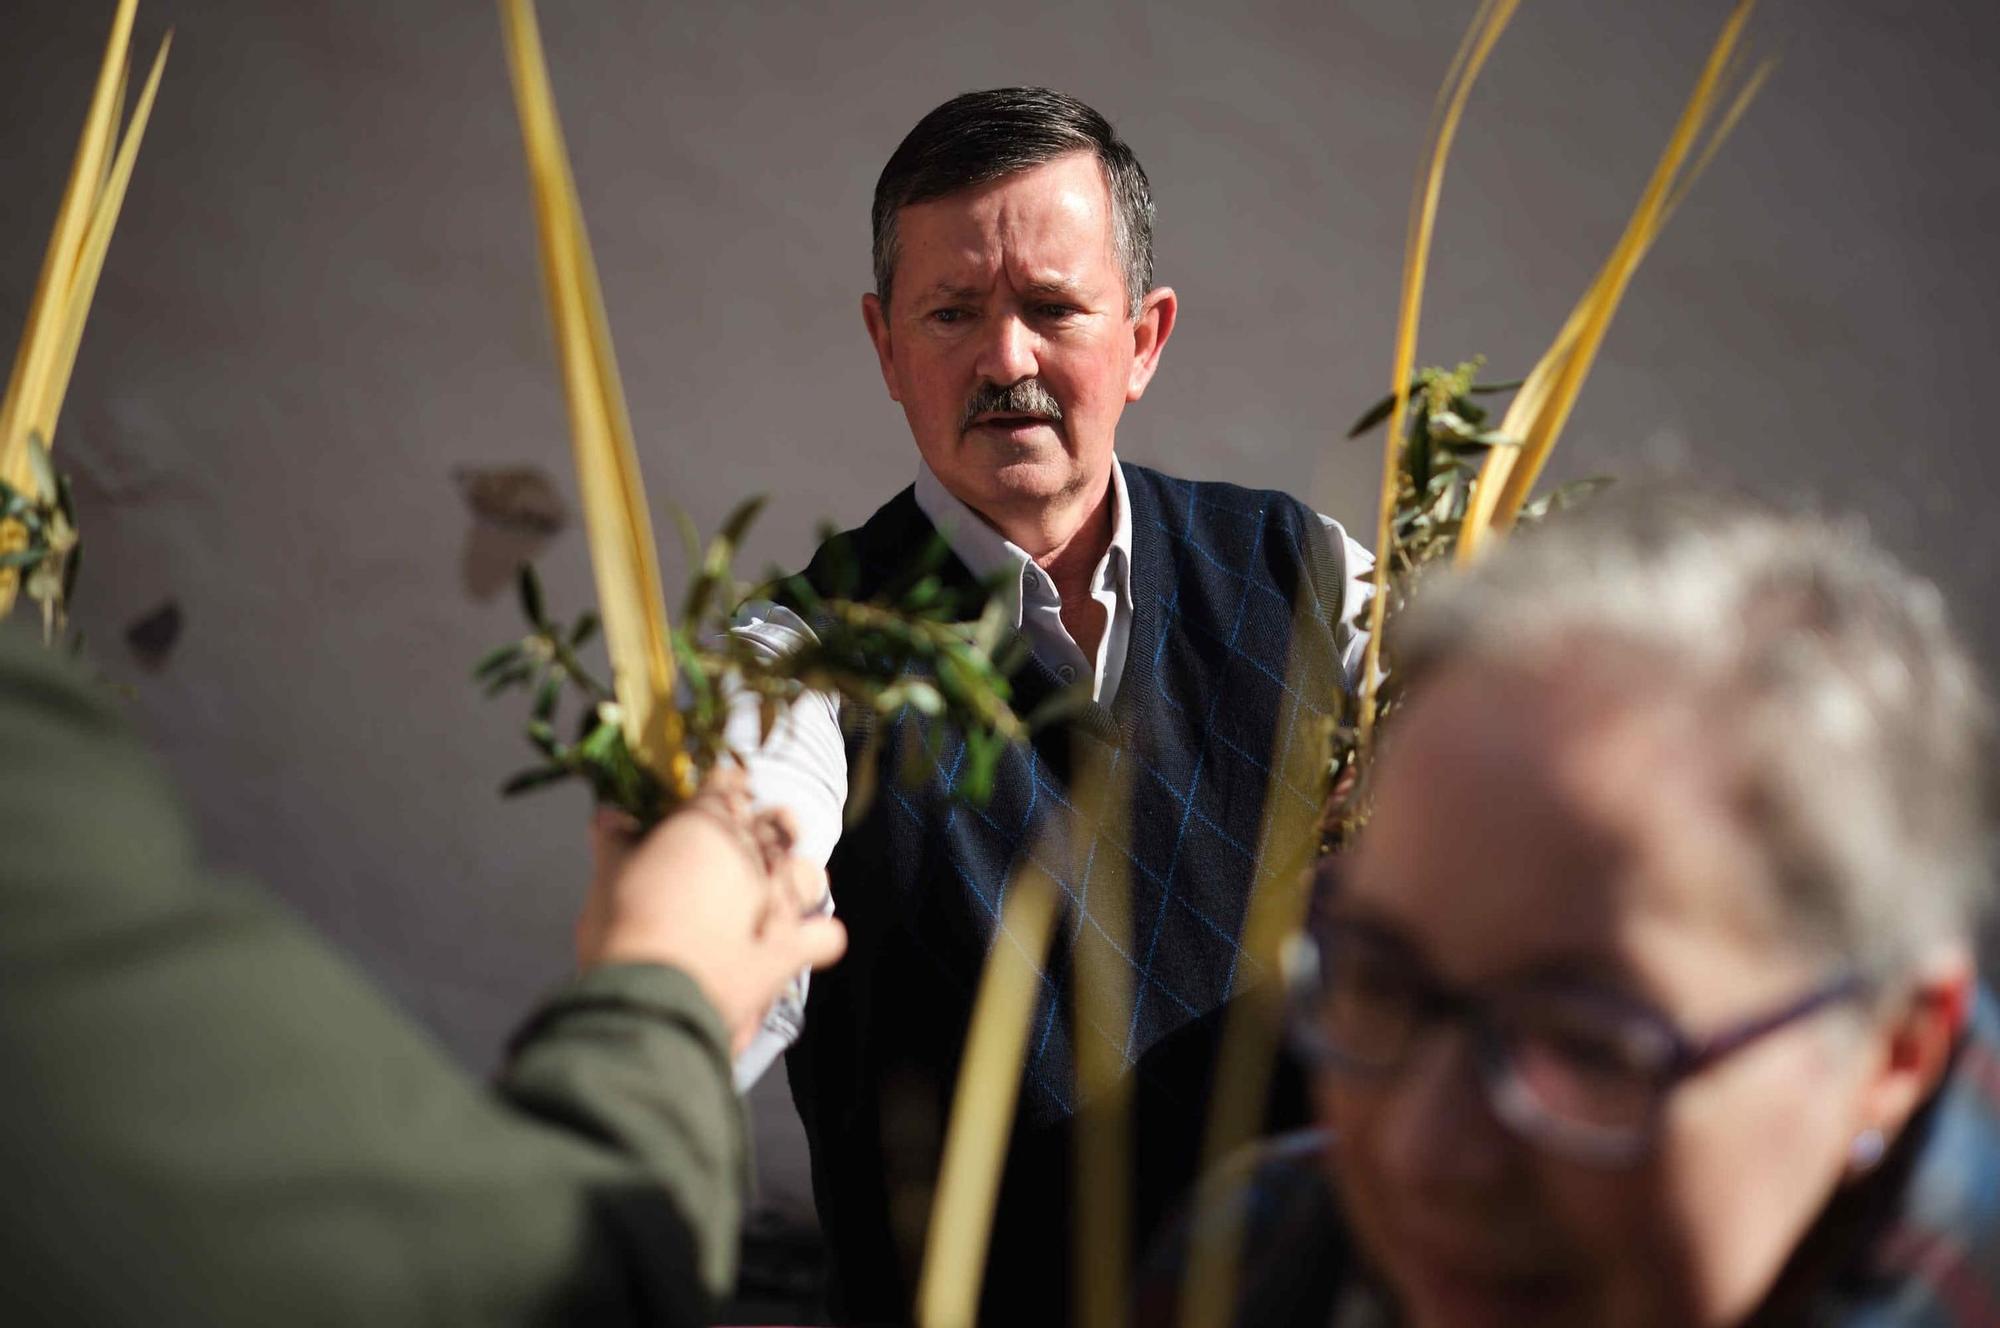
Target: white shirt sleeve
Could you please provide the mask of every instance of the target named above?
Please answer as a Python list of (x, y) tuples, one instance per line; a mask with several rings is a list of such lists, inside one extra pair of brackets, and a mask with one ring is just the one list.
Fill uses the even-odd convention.
[(1335, 519), (1319, 514), (1333, 554), (1342, 567), (1345, 579), (1340, 617), (1335, 626), (1335, 636), (1349, 690), (1359, 686), (1366, 651), (1368, 611), (1374, 594), (1373, 579), (1374, 557), (1367, 549), (1350, 537)]
[[(767, 742), (760, 744), (760, 710), (756, 695), (742, 691), (733, 696), (725, 740), (744, 757), (752, 798), (757, 808), (784, 807), (790, 811), (798, 828), (797, 854), (824, 866), (840, 836), (848, 788), (845, 742), (840, 728), (838, 698), (825, 693), (805, 692), (777, 721)], [(774, 1005), (748, 1047), (733, 1062), (737, 1092), (746, 1092), (801, 1034), (810, 974), (802, 970)], [(766, 601), (744, 605), (732, 629), (737, 635), (774, 657), (815, 640), (811, 627), (793, 611)], [(821, 907), (830, 916), (834, 906), (829, 892)]]

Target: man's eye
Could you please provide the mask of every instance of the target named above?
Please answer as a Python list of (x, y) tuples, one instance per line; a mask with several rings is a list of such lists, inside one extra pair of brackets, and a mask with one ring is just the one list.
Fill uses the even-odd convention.
[(1074, 307), (1062, 304), (1045, 304), (1039, 307), (1039, 312), (1043, 318), (1054, 321), (1065, 319), (1074, 315), (1078, 312)]
[(929, 316), (932, 321), (939, 324), (948, 325), (964, 322), (969, 315), (968, 311), (961, 308), (952, 307), (933, 310)]

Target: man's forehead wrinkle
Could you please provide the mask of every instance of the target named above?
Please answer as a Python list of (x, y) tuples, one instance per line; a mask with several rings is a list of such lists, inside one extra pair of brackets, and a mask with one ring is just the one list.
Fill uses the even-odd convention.
[(1095, 302), (1123, 289), (1124, 276), (1117, 255), (1109, 189), (1095, 157), (1081, 153), (1074, 162), (1064, 157), (959, 193), (904, 206), (902, 214), (903, 255), (901, 265), (912, 280), (909, 288), (918, 300), (975, 301), (993, 296), (1004, 286), (1017, 296)]
[(995, 262), (995, 255), (967, 252), (949, 266), (950, 270), (917, 291), (925, 300), (981, 301), (1003, 285), (1028, 298), (1080, 298), (1090, 294), (1094, 285), (1088, 273), (1041, 262), (1031, 269), (1022, 267), (1019, 260), (1010, 256)]

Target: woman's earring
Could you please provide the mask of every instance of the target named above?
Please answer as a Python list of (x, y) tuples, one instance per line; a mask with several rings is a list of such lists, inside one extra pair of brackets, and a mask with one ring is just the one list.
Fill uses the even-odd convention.
[(1879, 1164), (1886, 1150), (1886, 1144), (1882, 1131), (1871, 1127), (1860, 1132), (1854, 1139), (1850, 1147), (1849, 1170), (1852, 1175), (1866, 1174)]

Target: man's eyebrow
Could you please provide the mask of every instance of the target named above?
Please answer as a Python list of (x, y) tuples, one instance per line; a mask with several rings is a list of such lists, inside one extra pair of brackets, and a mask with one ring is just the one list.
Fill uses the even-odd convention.
[(956, 284), (946, 281), (940, 281), (927, 289), (924, 293), (925, 298), (958, 301), (976, 300), (984, 294), (978, 287)]
[(1081, 289), (1077, 283), (1066, 279), (1048, 279), (1028, 283), (1023, 288), (1025, 293), (1038, 297), (1058, 297), (1068, 299), (1077, 299)]

